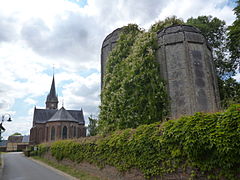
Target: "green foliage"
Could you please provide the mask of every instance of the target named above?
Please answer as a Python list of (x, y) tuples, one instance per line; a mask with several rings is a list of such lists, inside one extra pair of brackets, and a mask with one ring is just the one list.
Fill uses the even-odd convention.
[(231, 54), (231, 59), (234, 63), (236, 68), (238, 67), (240, 71), (240, 0), (238, 0), (236, 1), (237, 5), (234, 9), (234, 10), (236, 17), (236, 18), (232, 25), (228, 27), (228, 47)]
[(230, 78), (225, 80), (218, 79), (218, 84), (220, 92), (220, 96), (221, 102), (222, 107), (225, 108), (229, 106), (231, 104), (236, 103), (240, 103), (240, 83), (235, 80), (237, 79)]
[(12, 136), (21, 136), (22, 134), (17, 132), (11, 135)]
[(41, 156), (45, 154), (49, 149), (49, 148), (50, 147), (45, 144), (40, 144), (34, 147), (35, 146), (32, 146), (28, 147), (28, 149), (24, 151), (25, 156)]
[(171, 120), (164, 123), (155, 123), (148, 125), (142, 125), (135, 129), (128, 129), (115, 132), (108, 136), (95, 139), (90, 139), (80, 142), (69, 140), (59, 141), (52, 144), (51, 149), (51, 154), (59, 160), (66, 158), (78, 162), (85, 161), (96, 164), (100, 167), (107, 165), (113, 166), (122, 171), (127, 171), (133, 168), (137, 168), (148, 178), (176, 172), (180, 169), (184, 170), (190, 168), (191, 172), (189, 175), (194, 177), (203, 176), (212, 179), (237, 179), (240, 172), (239, 163), (240, 165), (240, 105), (232, 105), (229, 109), (224, 112), (204, 114), (205, 113), (197, 113), (193, 116), (183, 117), (176, 120)]
[(178, 18), (175, 16), (170, 16), (172, 17), (168, 17), (163, 21), (159, 21), (154, 24), (151, 26), (150, 31), (155, 32), (157, 32), (163, 29), (164, 28), (169, 27), (167, 26), (178, 25), (185, 24), (183, 20)]
[(99, 128), (100, 132), (107, 133), (118, 129), (135, 128), (142, 124), (147, 124), (161, 120), (167, 113), (168, 98), (166, 92), (164, 83), (160, 76), (159, 64), (156, 61), (155, 55), (156, 53), (156, 43), (157, 41), (155, 33), (145, 32), (140, 31), (136, 25), (129, 25), (124, 27), (117, 43), (115, 47), (112, 51), (107, 61), (106, 71), (103, 86), (101, 97)]
[(38, 156), (41, 156), (48, 151), (49, 147), (45, 144), (41, 144), (37, 146), (37, 152)]
[(90, 115), (89, 119), (88, 117), (89, 121), (88, 129), (89, 133), (89, 136), (93, 136), (97, 135), (97, 119), (94, 119), (92, 115)]

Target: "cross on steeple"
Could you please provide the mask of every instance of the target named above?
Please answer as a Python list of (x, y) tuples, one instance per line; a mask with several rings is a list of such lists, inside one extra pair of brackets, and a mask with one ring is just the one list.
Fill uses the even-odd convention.
[(54, 74), (53, 73), (53, 77), (50, 91), (47, 97), (46, 102), (46, 109), (57, 109), (58, 107), (58, 98), (56, 93), (55, 84)]

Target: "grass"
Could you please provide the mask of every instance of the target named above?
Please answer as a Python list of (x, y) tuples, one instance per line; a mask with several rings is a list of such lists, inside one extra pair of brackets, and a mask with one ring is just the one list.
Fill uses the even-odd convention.
[(80, 171), (72, 168), (72, 167), (65, 165), (59, 164), (49, 160), (42, 158), (38, 156), (32, 156), (33, 159), (38, 160), (50, 166), (55, 168), (72, 176), (79, 179), (84, 180), (101, 180), (100, 178), (93, 176), (83, 171)]

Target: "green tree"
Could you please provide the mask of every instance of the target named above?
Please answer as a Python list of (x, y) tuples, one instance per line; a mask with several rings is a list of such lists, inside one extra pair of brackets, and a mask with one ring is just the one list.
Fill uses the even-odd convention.
[(234, 9), (234, 12), (236, 16), (236, 18), (232, 25), (228, 27), (228, 47), (231, 55), (230, 56), (231, 60), (234, 64), (235, 68), (238, 68), (240, 71), (240, 0), (236, 1), (237, 5)]
[(93, 117), (91, 114), (89, 118), (88, 116), (89, 122), (88, 128), (87, 128), (89, 132), (89, 136), (93, 136), (97, 135), (97, 121), (98, 123), (97, 119), (93, 118)]
[(11, 135), (12, 136), (21, 136), (22, 134), (17, 132)]
[(178, 18), (175, 16), (170, 16), (172, 17), (167, 17), (165, 20), (156, 22), (156, 23), (151, 26), (150, 31), (155, 32), (157, 32), (162, 29), (166, 27), (174, 25), (178, 25), (185, 24), (183, 20)]
[(240, 83), (236, 81), (236, 79), (232, 78), (232, 77), (225, 80), (223, 80), (219, 79), (218, 85), (219, 85), (220, 94), (221, 104), (223, 108), (227, 108), (228, 107), (232, 104), (236, 103), (240, 103)]

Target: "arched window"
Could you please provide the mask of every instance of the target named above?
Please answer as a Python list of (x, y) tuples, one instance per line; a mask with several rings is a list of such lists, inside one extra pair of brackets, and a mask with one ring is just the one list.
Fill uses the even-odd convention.
[(73, 137), (76, 137), (76, 127), (74, 125), (73, 133)]
[(64, 126), (62, 132), (62, 139), (67, 139), (67, 128), (68, 127)]
[(55, 140), (55, 127), (52, 127), (51, 130), (51, 140)]

